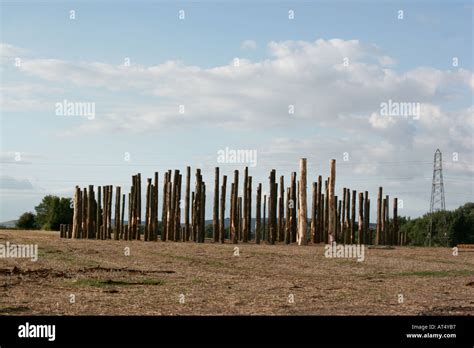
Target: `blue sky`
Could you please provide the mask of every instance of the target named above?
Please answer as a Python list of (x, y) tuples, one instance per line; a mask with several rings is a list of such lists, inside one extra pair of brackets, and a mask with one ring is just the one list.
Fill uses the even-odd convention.
[[(0, 221), (12, 219), (31, 209), (48, 193), (70, 196), (76, 184), (118, 184), (128, 189), (131, 174), (140, 171), (144, 177), (172, 168), (184, 170), (186, 165), (203, 168), (206, 182), (212, 183), (217, 150), (226, 148), (258, 150), (258, 165), (250, 171), (266, 189), (268, 171), (273, 167), (287, 178), (290, 172), (298, 169), (298, 158), (307, 157), (312, 180), (319, 174), (326, 176), (329, 158), (338, 160), (338, 191), (345, 187), (369, 191), (374, 199), (378, 185), (384, 186), (388, 194), (404, 200), (402, 215), (418, 216), (428, 210), (433, 154), (438, 146), (444, 154), (447, 208), (454, 208), (473, 198), (472, 41), (472, 3), (468, 1), (427, 2), (423, 1), (389, 2), (368, 1), (226, 2), (164, 2), (156, 1), (18, 2), (1, 1), (2, 78), (1, 131), (1, 193)], [(381, 117), (379, 104), (388, 100), (422, 103), (421, 120)], [(96, 118), (55, 116), (55, 104), (64, 100), (96, 103)], [(229, 175), (236, 165), (226, 164), (221, 170)], [(287, 107), (295, 104), (295, 115), (288, 115)], [(130, 58), (131, 67), (123, 68), (125, 57)], [(186, 107), (184, 115), (176, 112), (180, 104)], [(131, 154), (131, 162), (123, 161), (125, 151)], [(185, 10), (185, 21), (178, 18), (179, 10)], [(350, 60), (346, 70), (341, 66), (344, 58)], [(288, 20), (288, 10), (294, 10), (295, 18)], [(240, 58), (240, 67), (233, 66), (234, 57)], [(69, 18), (69, 10), (75, 10), (75, 20)], [(21, 67), (15, 67), (15, 58), (21, 58)], [(17, 152), (21, 154), (21, 161), (12, 160)], [(348, 161), (342, 160), (345, 152), (350, 155)], [(398, 19), (399, 10), (403, 11), (404, 19)]]

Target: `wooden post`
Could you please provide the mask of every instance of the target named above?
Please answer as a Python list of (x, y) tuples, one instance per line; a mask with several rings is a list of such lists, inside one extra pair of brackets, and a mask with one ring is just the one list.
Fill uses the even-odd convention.
[(291, 195), (291, 184), (290, 186), (286, 188), (286, 199), (285, 206), (286, 210), (285, 229), (285, 244), (290, 244), (291, 242), (291, 211), (290, 207)]
[(335, 240), (335, 236), (336, 232), (335, 227), (335, 222), (336, 216), (334, 199), (335, 193), (336, 167), (335, 169), (336, 160), (332, 159), (330, 162), (330, 166), (329, 189), (329, 210), (328, 225), (329, 243), (332, 244)]
[(337, 203), (337, 208), (336, 231), (336, 242), (341, 242), (339, 241), (343, 240), (342, 229), (343, 228), (342, 223), (342, 219), (343, 211), (342, 202), (339, 198), (338, 200), (338, 196), (335, 196), (335, 200)]
[(182, 176), (183, 175), (179, 174), (177, 180), (176, 188), (175, 209), (175, 221), (174, 226), (175, 230), (174, 235), (174, 241), (178, 241), (181, 240), (181, 194)]
[(257, 187), (256, 200), (256, 219), (255, 238), (255, 242), (256, 244), (260, 244), (261, 234), (261, 228), (262, 224), (261, 217), (261, 201), (262, 189), (262, 185), (260, 182)]
[[(242, 217), (242, 207), (243, 209), (242, 197), (238, 197), (237, 208), (238, 215), (237, 220), (237, 229), (238, 233), (236, 233), (240, 236), (242, 236), (242, 229), (243, 227), (242, 222), (243, 224)], [(239, 239), (240, 241), (240, 238)]]
[(186, 173), (185, 204), (185, 241), (189, 241), (191, 233), (190, 232), (190, 185), (191, 167), (187, 165)]
[(251, 241), (251, 224), (252, 216), (251, 218), (252, 200), (252, 176), (248, 176), (247, 193), (247, 202), (248, 200), (247, 207), (247, 241)]
[(382, 215), (382, 187), (379, 187), (377, 201), (377, 211), (376, 224), (376, 228), (375, 245), (379, 245), (381, 241)]
[(373, 240), (372, 231), (370, 228), (370, 199), (368, 199), (366, 200), (367, 204), (367, 209), (366, 213), (367, 225), (368, 232), (369, 244), (372, 244), (372, 238)]
[(131, 232), (132, 218), (133, 220), (132, 211), (132, 192), (128, 193), (128, 222), (126, 230), (124, 232), (124, 239), (127, 240), (131, 240), (130, 234)]
[(122, 203), (121, 218), (120, 229), (120, 233), (119, 238), (123, 240), (124, 238), (124, 221), (125, 203), (126, 195), (124, 194), (122, 194)]
[(163, 197), (162, 216), (161, 241), (166, 241), (167, 239), (167, 229), (168, 201), (168, 191), (169, 173), (165, 172), (163, 187)]
[(227, 176), (225, 175), (224, 174), (221, 189), (221, 198), (220, 202), (221, 206), (220, 207), (219, 236), (220, 242), (223, 243), (225, 242), (225, 210), (226, 190)]
[(119, 240), (120, 230), (121, 230), (121, 226), (120, 221), (121, 223), (120, 214), (120, 206), (121, 192), (121, 188), (120, 186), (116, 186), (116, 191), (115, 210), (115, 227), (114, 238), (115, 240)]
[(316, 243), (317, 238), (316, 238), (317, 212), (317, 183), (313, 181), (312, 186), (312, 200), (311, 219), (311, 223), (310, 227), (311, 235), (311, 241), (312, 243)]
[(159, 173), (155, 171), (154, 180), (154, 192), (153, 199), (154, 197), (153, 216), (153, 233), (152, 238), (155, 242), (157, 240), (158, 230), (158, 221), (159, 201), (159, 188), (158, 190), (159, 184)]
[(385, 245), (387, 241), (386, 240), (386, 200), (384, 197), (382, 200), (382, 210), (381, 229), (381, 244)]
[(229, 224), (229, 239), (232, 243), (233, 241), (233, 227), (232, 227), (234, 223), (234, 209), (235, 211), (234, 202), (234, 196), (235, 184), (233, 183), (231, 183), (230, 200), (230, 205)]
[(241, 227), (239, 230), (241, 231), (239, 240), (240, 239), (244, 242), (248, 242), (248, 187), (248, 167), (245, 167), (244, 172), (243, 193), (243, 203), (242, 201), (243, 207), (243, 219), (241, 222)]
[(190, 239), (195, 242), (196, 240), (197, 233), (196, 222), (196, 204), (195, 193), (196, 192), (192, 191), (191, 196), (191, 224)]
[(369, 220), (368, 195), (368, 191), (364, 191), (364, 223), (363, 230), (364, 237), (363, 237), (365, 245), (366, 244), (370, 246), (371, 242), (369, 234)]
[(278, 239), (279, 243), (284, 241), (285, 233), (285, 225), (284, 220), (285, 222), (284, 202), (285, 196), (284, 175), (280, 176), (280, 177), (278, 205)]
[(347, 222), (346, 206), (347, 188), (345, 187), (343, 188), (342, 207), (342, 223), (341, 234), (342, 232), (341, 238), (344, 243), (348, 242), (347, 241), (347, 235), (346, 220)]
[(137, 175), (137, 222), (137, 226), (136, 239), (139, 240), (141, 239), (141, 211), (142, 213), (141, 204), (141, 175), (139, 172)]
[(385, 235), (385, 244), (391, 245), (391, 236), (389, 218), (389, 197), (390, 196), (386, 195), (385, 202), (386, 207), (385, 208), (385, 221), (384, 225)]
[(364, 218), (363, 214), (364, 208), (364, 199), (363, 192), (359, 192), (358, 199), (358, 208), (359, 206), (358, 213), (358, 231), (357, 242), (358, 244), (362, 244), (364, 243), (363, 236), (363, 232)]
[(239, 172), (238, 170), (234, 170), (233, 196), (232, 197), (233, 201), (232, 206), (233, 204), (233, 215), (231, 225), (231, 229), (232, 241), (235, 245), (238, 241), (237, 229), (238, 209), (238, 190)]
[(307, 182), (306, 173), (307, 167), (306, 158), (302, 158), (300, 161), (299, 199), (299, 212), (298, 221), (299, 225), (298, 230), (298, 245), (307, 245)]
[(216, 167), (215, 170), (214, 194), (213, 205), (213, 240), (216, 244), (219, 240), (219, 167)]
[(277, 193), (276, 186), (276, 172), (273, 168), (270, 173), (269, 182), (269, 190), (270, 194), (269, 203), (269, 240), (271, 244), (275, 244), (277, 234), (276, 233), (276, 197)]
[(350, 242), (351, 244), (354, 243), (355, 237), (356, 226), (355, 222), (356, 218), (356, 198), (357, 192), (356, 190), (352, 190), (351, 210), (350, 232)]
[(327, 245), (329, 242), (329, 177), (325, 182), (325, 208), (324, 227), (324, 240)]
[(201, 212), (200, 223), (200, 228), (199, 235), (200, 233), (200, 238), (199, 242), (204, 244), (205, 240), (205, 212), (206, 192), (206, 186), (204, 182), (202, 182), (201, 202), (200, 203)]
[(398, 198), (394, 198), (393, 201), (393, 237), (394, 235), (393, 244), (401, 245), (400, 244), (399, 232), (398, 227)]
[(320, 175), (318, 176), (317, 191), (317, 229), (316, 234), (317, 232), (316, 242), (319, 243), (323, 241), (323, 213), (324, 209), (323, 209), (322, 188), (322, 176)]
[(290, 188), (291, 201), (289, 204), (291, 215), (290, 219), (291, 219), (290, 225), (291, 227), (291, 242), (296, 242), (297, 230), (297, 205), (296, 207), (297, 202), (296, 195), (297, 197), (296, 180), (296, 172), (292, 172), (291, 177), (291, 190)]
[(144, 237), (144, 241), (148, 241), (149, 240), (150, 232), (150, 214), (152, 209), (151, 208), (151, 200), (152, 180), (151, 178), (147, 178), (146, 196), (145, 213), (145, 220)]
[(266, 211), (267, 201), (267, 197), (268, 196), (264, 195), (263, 202), (263, 223), (262, 236), (262, 240), (267, 241), (268, 241), (268, 239), (266, 231)]

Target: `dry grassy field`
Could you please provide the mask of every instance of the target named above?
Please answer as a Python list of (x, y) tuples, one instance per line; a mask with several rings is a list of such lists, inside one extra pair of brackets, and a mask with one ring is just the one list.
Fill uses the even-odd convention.
[[(234, 256), (235, 245), (206, 243), (145, 242), (76, 240), (60, 239), (58, 233), (1, 230), (0, 243), (38, 244), (39, 257), (36, 263), (26, 259), (0, 259), (0, 315), (41, 314), (56, 315), (321, 315), (474, 315), (474, 252), (461, 252), (454, 257), (450, 248), (397, 247), (392, 250), (372, 249), (366, 250), (364, 262), (358, 262), (354, 259), (333, 259), (324, 257), (324, 247), (320, 245), (299, 246), (238, 244), (240, 256)], [(125, 247), (130, 248), (130, 256), (125, 255)]]

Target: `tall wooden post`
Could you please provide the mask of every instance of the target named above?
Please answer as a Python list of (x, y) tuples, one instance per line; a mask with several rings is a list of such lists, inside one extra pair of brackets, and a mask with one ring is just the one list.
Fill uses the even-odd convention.
[(240, 232), (241, 230), (240, 238), (243, 242), (247, 242), (248, 238), (248, 220), (247, 222), (248, 216), (248, 167), (245, 167), (244, 173), (243, 194), (243, 220), (241, 223), (241, 227)]
[(256, 221), (255, 236), (255, 240), (256, 244), (260, 244), (261, 234), (261, 228), (262, 224), (261, 217), (261, 205), (262, 185), (260, 182), (257, 187), (256, 200)]
[(389, 245), (391, 245), (391, 236), (389, 220), (389, 197), (390, 196), (386, 195), (385, 202), (386, 207), (385, 208), (385, 221), (384, 225), (385, 235), (385, 243)]
[(291, 242), (296, 242), (297, 234), (297, 201), (296, 196), (297, 198), (296, 177), (296, 172), (292, 172), (291, 177), (291, 187), (290, 191), (291, 197), (290, 207), (291, 217), (291, 224), (290, 222), (291, 228)]
[(306, 158), (302, 158), (300, 161), (299, 199), (298, 230), (298, 245), (307, 245), (307, 180), (306, 175), (307, 163)]
[(329, 243), (335, 242), (335, 233), (336, 235), (335, 224), (336, 216), (334, 199), (335, 193), (336, 168), (336, 159), (331, 159), (330, 162), (330, 166), (329, 189), (329, 203), (328, 201), (329, 206), (328, 229), (329, 239)]
[(187, 165), (186, 173), (185, 204), (185, 241), (189, 241), (191, 233), (190, 232), (190, 187), (191, 167)]
[(364, 228), (363, 226), (364, 232), (364, 243), (370, 246), (371, 242), (369, 234), (369, 218), (368, 195), (368, 191), (365, 191), (364, 194)]
[(121, 228), (120, 210), (121, 192), (121, 188), (120, 186), (116, 186), (116, 191), (115, 210), (115, 226), (114, 239), (119, 241), (119, 237)]
[(155, 171), (154, 176), (154, 194), (153, 201), (154, 199), (153, 214), (153, 231), (152, 240), (155, 241), (157, 240), (158, 230), (158, 221), (159, 201), (159, 173)]
[(364, 209), (364, 199), (363, 192), (359, 192), (358, 199), (358, 230), (357, 243), (359, 244), (363, 244), (364, 242), (363, 237), (364, 239), (364, 227), (363, 229), (364, 223), (364, 217), (363, 213)]
[(285, 238), (285, 243), (290, 245), (291, 241), (291, 211), (290, 207), (291, 195), (291, 184), (286, 190), (286, 203), (285, 205), (286, 209)]
[(393, 201), (393, 236), (394, 234), (393, 244), (400, 244), (399, 232), (398, 227), (398, 198), (394, 198)]
[(376, 226), (375, 245), (379, 245), (381, 241), (382, 215), (382, 187), (379, 187), (377, 201), (377, 209)]
[(263, 211), (262, 230), (262, 240), (264, 241), (268, 241), (268, 238), (266, 230), (267, 223), (266, 219), (267, 213), (266, 214), (267, 206), (267, 196), (265, 195), (263, 195)]
[(356, 223), (355, 225), (356, 215), (356, 198), (357, 192), (356, 190), (352, 190), (351, 210), (350, 232), (350, 243), (353, 243), (355, 239)]
[(269, 182), (269, 193), (270, 191), (269, 200), (269, 235), (270, 239), (269, 240), (271, 244), (275, 244), (277, 234), (276, 231), (277, 226), (276, 225), (276, 197), (277, 193), (276, 186), (276, 172), (273, 168), (270, 173)]
[(167, 229), (168, 221), (167, 223), (168, 215), (168, 203), (169, 205), (168, 198), (168, 190), (169, 186), (168, 183), (170, 179), (169, 174), (168, 172), (165, 172), (164, 182), (163, 187), (163, 197), (162, 218), (161, 239), (161, 240), (166, 242), (167, 238)]
[(247, 198), (248, 202), (247, 207), (247, 240), (250, 241), (251, 239), (251, 228), (252, 222), (251, 224), (252, 218), (251, 212), (252, 208), (252, 176), (248, 176), (247, 194)]
[(216, 244), (219, 240), (219, 167), (216, 167), (215, 170), (214, 192), (213, 203), (213, 240)]
[(205, 240), (205, 212), (206, 192), (206, 186), (204, 182), (202, 182), (201, 199), (200, 205), (201, 211), (200, 224), (200, 228), (199, 232), (200, 238), (199, 242), (204, 244)]
[(386, 240), (386, 200), (384, 197), (382, 200), (382, 210), (381, 229), (381, 244), (385, 245), (387, 241)]
[(227, 176), (225, 175), (224, 174), (221, 189), (221, 198), (220, 202), (221, 206), (220, 207), (219, 236), (220, 242), (223, 243), (225, 242), (225, 210), (226, 190)]
[(316, 243), (317, 237), (316, 239), (317, 211), (317, 183), (313, 181), (312, 186), (312, 199), (311, 220), (311, 228), (310, 226), (311, 232), (311, 241), (312, 243)]
[(285, 214), (284, 210), (285, 190), (284, 181), (284, 177), (282, 174), (280, 177), (278, 205), (278, 239), (279, 243), (284, 241), (285, 233), (285, 224), (284, 222), (285, 218), (284, 214)]
[(232, 206), (233, 204), (233, 215), (232, 219), (231, 228), (232, 241), (235, 245), (238, 241), (238, 233), (237, 229), (238, 217), (238, 191), (239, 171), (234, 169), (233, 198), (232, 196), (233, 201)]
[(136, 239), (139, 240), (141, 239), (141, 210), (142, 212), (141, 205), (141, 175), (139, 172), (137, 175), (137, 223), (137, 228)]
[(121, 215), (120, 232), (120, 239), (124, 240), (124, 219), (125, 207), (125, 203), (126, 195), (124, 194), (122, 194), (122, 206)]
[(323, 241), (323, 210), (322, 187), (322, 176), (320, 175), (318, 176), (317, 191), (317, 235), (316, 242), (319, 243)]

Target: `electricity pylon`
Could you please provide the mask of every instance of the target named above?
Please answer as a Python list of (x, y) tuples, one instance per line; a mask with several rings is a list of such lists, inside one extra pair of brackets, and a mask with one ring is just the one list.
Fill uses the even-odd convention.
[(429, 241), (429, 246), (431, 246), (433, 225), (432, 227), (433, 219), (433, 213), (439, 211), (445, 211), (445, 199), (443, 179), (442, 166), (442, 155), (441, 150), (437, 149), (434, 155), (433, 174), (431, 195), (430, 212), (430, 224), (428, 237)]

